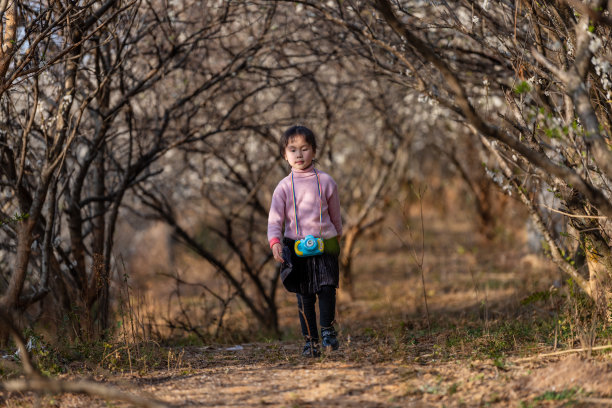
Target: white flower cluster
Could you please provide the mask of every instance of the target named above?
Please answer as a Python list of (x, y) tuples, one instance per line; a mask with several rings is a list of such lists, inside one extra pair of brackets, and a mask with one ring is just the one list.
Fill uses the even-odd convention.
[(486, 168), (486, 174), (497, 184), (501, 186), (503, 185), (504, 178), (503, 177), (499, 172), (495, 172), (491, 170), (488, 168)]
[(567, 54), (568, 56), (572, 56), (574, 53), (574, 48), (572, 43), (570, 39), (568, 39), (567, 42)]
[(431, 98), (427, 95), (423, 94), (419, 94), (418, 98), (417, 99), (419, 103), (426, 103), (430, 105), (431, 106), (437, 105), (438, 103), (437, 101)]
[(595, 68), (596, 73), (601, 79), (602, 85), (605, 90), (608, 91), (612, 89), (611, 75), (612, 73), (611, 66), (610, 62), (602, 58), (597, 57), (593, 56), (591, 60)]
[[(611, 65), (609, 61), (601, 57), (594, 55), (591, 60), (597, 74), (601, 78), (602, 86), (606, 91), (610, 91), (612, 89), (611, 72)], [(602, 40), (593, 33), (588, 31), (590, 38), (589, 47), (589, 51), (594, 54), (595, 54), (602, 48), (603, 44)]]
[(485, 167), (486, 174), (497, 184), (503, 189), (501, 190), (511, 196), (512, 194), (512, 185), (508, 182), (509, 183), (504, 183), (505, 180), (503, 176), (499, 172), (495, 172), (491, 170), (487, 167)]
[(602, 45), (602, 41), (599, 37), (592, 35), (591, 36), (591, 40), (589, 43), (589, 50), (594, 54), (600, 49)]

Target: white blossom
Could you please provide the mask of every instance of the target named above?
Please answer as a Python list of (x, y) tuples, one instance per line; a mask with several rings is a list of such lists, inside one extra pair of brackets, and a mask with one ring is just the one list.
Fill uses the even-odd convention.
[(569, 39), (567, 41), (567, 55), (569, 56), (573, 55), (574, 51), (574, 49), (573, 45)]
[(610, 79), (612, 74), (611, 65), (609, 61), (593, 56), (591, 61), (595, 68), (596, 73), (601, 79), (602, 85), (606, 91), (612, 89), (612, 84)]
[(595, 36), (593, 36), (593, 37), (589, 43), (589, 49), (592, 53), (596, 53), (601, 47), (602, 46), (602, 42), (600, 38)]
[(423, 103), (428, 103), (430, 99), (427, 95), (421, 94), (419, 94), (418, 98), (418, 102)]
[(486, 169), (486, 173), (494, 182), (500, 186), (503, 186), (504, 177), (498, 172), (495, 172), (487, 168)]
[(512, 194), (512, 187), (510, 183), (507, 184), (502, 186), (502, 190), (508, 194), (510, 197)]

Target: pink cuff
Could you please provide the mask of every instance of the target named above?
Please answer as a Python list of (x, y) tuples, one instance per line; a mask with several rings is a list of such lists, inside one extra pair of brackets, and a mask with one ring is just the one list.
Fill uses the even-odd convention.
[(274, 238), (269, 241), (270, 248), (272, 248), (276, 243), (280, 244), (280, 239), (276, 238)]

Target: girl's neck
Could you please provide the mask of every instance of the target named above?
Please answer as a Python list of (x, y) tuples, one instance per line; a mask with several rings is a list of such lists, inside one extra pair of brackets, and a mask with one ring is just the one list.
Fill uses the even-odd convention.
[(298, 169), (292, 168), (292, 172), (297, 175), (300, 174), (304, 174), (313, 173), (314, 167), (314, 163), (310, 163), (312, 164), (308, 167), (304, 169)]

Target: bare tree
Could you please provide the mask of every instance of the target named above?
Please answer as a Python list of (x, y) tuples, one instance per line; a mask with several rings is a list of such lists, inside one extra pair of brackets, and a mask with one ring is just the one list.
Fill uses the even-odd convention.
[[(171, 8), (157, 2), (119, 4), (88, 2), (79, 7), (53, 2), (47, 8), (22, 5), (21, 13), (31, 16), (34, 28), (25, 27), (21, 44), (35, 45), (36, 28), (43, 21), (53, 22), (54, 31), (45, 31), (36, 49), (21, 56), (44, 65), (30, 72), (19, 86), (15, 85), (4, 94), (3, 112), (6, 124), (0, 145), (3, 171), (1, 181), (7, 201), (2, 210), (2, 219), (16, 219), (2, 225), (8, 244), (3, 250), (8, 262), (16, 266), (2, 271), (6, 283), (0, 300), (2, 307), (13, 312), (29, 310), (23, 317), (35, 320), (44, 312), (72, 317), (73, 335), (84, 337), (104, 335), (109, 324), (110, 282), (113, 260), (113, 244), (121, 207), (127, 193), (161, 171), (154, 166), (167, 153), (183, 145), (197, 143), (229, 126), (217, 109), (218, 127), (209, 127), (213, 120), (202, 111), (214, 98), (215, 93), (223, 95), (261, 48), (261, 40), (232, 45), (232, 31), (241, 24), (235, 17), (248, 12), (246, 4), (209, 5), (204, 9), (192, 2), (175, 3)], [(48, 64), (49, 50), (57, 53), (52, 66)], [(262, 39), (270, 22), (263, 24)], [(66, 43), (72, 45), (64, 49), (56, 48)], [(13, 61), (14, 72), (20, 67)]]
[[(609, 69), (610, 53), (607, 40), (610, 29), (609, 11), (604, 3), (533, 3), (459, 1), (427, 4), (409, 1), (378, 0), (372, 2), (350, 1), (340, 3), (300, 2), (309, 10), (327, 21), (357, 45), (355, 54), (376, 62), (376, 70), (409, 93), (417, 92), (434, 101), (460, 123), (491, 141), (498, 154), (489, 153), (491, 158), (498, 160), (501, 168), (509, 167), (510, 172), (500, 171), (510, 189), (521, 194), (550, 186), (561, 199), (564, 212), (570, 215), (567, 220), (578, 232), (579, 248), (587, 253), (588, 274), (568, 264), (562, 255), (559, 241), (548, 233), (552, 258), (590, 296), (597, 298), (602, 290), (609, 294), (610, 256), (608, 217), (612, 214), (609, 136), (610, 110), (606, 102), (610, 87)], [(543, 218), (546, 210), (537, 206), (536, 195), (528, 194), (525, 202), (536, 217)]]
[[(14, 266), (10, 272), (7, 286), (0, 300), (1, 307), (11, 313), (21, 310), (48, 294), (49, 271), (50, 265), (57, 266), (50, 254), (55, 215), (58, 184), (67, 156), (76, 137), (75, 131), (91, 98), (86, 98), (75, 105), (77, 90), (76, 85), (79, 63), (84, 54), (83, 43), (112, 20), (114, 0), (94, 5), (90, 3), (76, 11), (73, 4), (65, 6), (54, 2), (33, 7), (28, 3), (20, 4), (12, 2), (6, 11), (23, 15), (24, 26), (18, 29), (22, 37), (4, 38), (15, 46), (4, 46), (3, 118), (4, 126), (0, 147), (3, 172), (1, 183), (9, 199), (2, 211), (5, 218), (8, 211), (19, 215), (20, 221), (6, 224), (4, 229), (13, 243), (8, 250), (14, 254)], [(35, 252), (41, 266), (35, 279), (31, 279), (31, 257)], [(43, 77), (43, 73), (49, 73), (61, 69), (60, 85), (51, 84), (51, 75)], [(7, 34), (14, 30), (10, 16), (5, 21)], [(22, 83), (16, 84), (17, 79), (23, 79)], [(46, 247), (39, 246), (42, 241)]]

